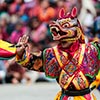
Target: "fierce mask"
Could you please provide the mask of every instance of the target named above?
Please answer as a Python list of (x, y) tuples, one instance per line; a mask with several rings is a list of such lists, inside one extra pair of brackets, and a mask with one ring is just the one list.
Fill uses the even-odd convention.
[(65, 12), (63, 8), (60, 10), (59, 15), (59, 19), (58, 19), (55, 21), (51, 22), (49, 26), (50, 26), (50, 28), (53, 38), (53, 40), (68, 41), (74, 41), (79, 39), (82, 40), (82, 30), (79, 22), (77, 18), (76, 19), (77, 13), (77, 9), (78, 8), (74, 7), (71, 12), (72, 13), (67, 13), (65, 16)]

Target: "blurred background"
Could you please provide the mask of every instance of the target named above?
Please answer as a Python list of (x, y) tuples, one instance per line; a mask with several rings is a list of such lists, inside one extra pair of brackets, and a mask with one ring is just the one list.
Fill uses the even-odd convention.
[[(85, 35), (85, 42), (87, 43), (92, 41), (96, 41), (100, 42), (100, 0), (0, 0), (0, 39), (7, 41), (11, 43), (16, 44), (18, 41), (19, 37), (24, 36), (22, 35), (26, 34), (30, 37), (29, 42), (29, 50), (32, 52), (40, 50), (43, 50), (48, 47), (51, 47), (57, 44), (57, 42), (53, 41), (52, 38), (49, 27), (49, 22), (58, 18), (58, 14), (59, 10), (63, 7), (65, 9), (66, 13), (70, 11), (75, 5), (78, 9), (78, 19), (79, 19), (83, 29), (83, 31)], [(37, 88), (41, 86), (41, 82), (42, 84), (43, 82), (42, 87), (46, 85), (44, 83), (49, 84), (50, 88), (48, 86), (41, 89), (41, 92), (49, 88), (48, 92), (49, 91), (49, 92), (53, 90), (54, 88), (55, 90), (53, 91), (59, 90), (59, 87), (56, 88), (55, 84), (55, 80), (47, 79), (43, 73), (38, 73), (34, 71), (30, 71), (21, 67), (12, 59), (13, 60), (5, 61), (0, 61), (0, 89), (2, 90), (0, 93), (0, 97), (2, 97), (2, 100), (11, 100), (11, 98), (6, 97), (8, 98), (3, 99), (5, 93), (5, 89), (11, 90), (16, 86), (23, 89), (25, 93), (24, 89), (27, 88), (27, 84), (28, 86), (32, 86), (29, 91), (33, 89), (34, 93), (37, 89)], [(19, 94), (20, 89), (16, 88), (15, 89)], [(100, 98), (100, 95), (98, 91), (96, 91), (96, 93)], [(25, 99), (12, 99), (15, 100), (27, 100)], [(10, 94), (10, 92), (7, 93), (7, 90), (5, 94)], [(11, 93), (11, 94), (14, 93), (14, 89)], [(40, 83), (38, 85), (34, 84), (36, 83)], [(47, 100), (46, 98), (41, 100)], [(36, 99), (36, 100), (40, 100), (41, 99)], [(20, 84), (24, 84), (24, 86), (22, 85)], [(52, 90), (50, 90), (51, 87)], [(45, 93), (49, 93), (47, 92), (45, 92)], [(24, 94), (23, 97), (25, 97)], [(38, 90), (37, 93), (38, 95)], [(50, 100), (52, 99), (47, 99)]]

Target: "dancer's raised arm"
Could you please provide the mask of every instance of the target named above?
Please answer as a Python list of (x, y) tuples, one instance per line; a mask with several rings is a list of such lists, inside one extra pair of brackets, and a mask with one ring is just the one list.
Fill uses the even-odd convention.
[(28, 36), (24, 35), (22, 38), (21, 36), (18, 42), (17, 47), (16, 62), (18, 63), (24, 67), (30, 70), (41, 71), (43, 71), (42, 64), (42, 54), (40, 50), (40, 52), (32, 53), (34, 52), (29, 52), (28, 49)]

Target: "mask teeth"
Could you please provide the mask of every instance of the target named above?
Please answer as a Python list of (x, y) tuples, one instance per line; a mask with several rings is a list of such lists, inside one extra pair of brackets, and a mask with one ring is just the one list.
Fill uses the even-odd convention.
[(60, 36), (59, 32), (57, 36)]
[(53, 38), (53, 40), (57, 40), (55, 39), (60, 37), (60, 34), (58, 32), (57, 36), (54, 36), (54, 34), (52, 34)]
[(58, 32), (57, 36), (54, 36), (56, 35), (52, 34), (53, 37), (59, 37), (60, 35)]
[(51, 30), (54, 28), (55, 28), (58, 33), (59, 29), (56, 27), (51, 27), (50, 31)]
[(58, 33), (59, 30), (56, 26), (56, 30)]

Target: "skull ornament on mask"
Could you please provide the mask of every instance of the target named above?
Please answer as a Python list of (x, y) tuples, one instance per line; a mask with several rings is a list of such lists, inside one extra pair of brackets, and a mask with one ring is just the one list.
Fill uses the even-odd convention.
[(53, 21), (49, 24), (50, 28), (53, 38), (53, 40), (68, 41), (75, 41), (81, 38), (82, 40), (82, 33), (83, 35), (82, 30), (80, 24), (76, 16), (77, 16), (77, 9), (78, 8), (74, 7), (71, 12), (72, 13), (67, 13), (65, 16), (65, 12), (63, 8), (60, 10), (59, 14), (59, 18), (55, 21)]

